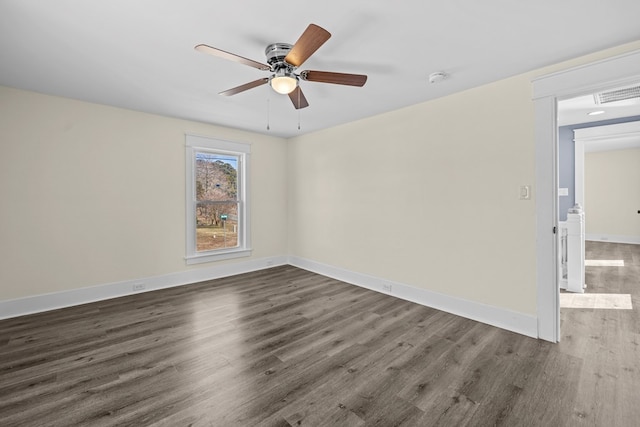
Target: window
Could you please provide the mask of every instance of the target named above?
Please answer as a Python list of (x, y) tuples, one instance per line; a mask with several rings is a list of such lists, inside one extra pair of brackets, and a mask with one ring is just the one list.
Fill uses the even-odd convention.
[(247, 198), (247, 181), (250, 153), (250, 144), (218, 140), (199, 136), (186, 135), (186, 181), (187, 243), (186, 258), (187, 264), (192, 264), (239, 257), (250, 255), (249, 204)]

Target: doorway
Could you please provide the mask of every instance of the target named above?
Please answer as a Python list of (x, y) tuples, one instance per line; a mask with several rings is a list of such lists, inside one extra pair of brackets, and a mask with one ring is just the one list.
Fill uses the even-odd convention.
[(557, 262), (558, 190), (558, 158), (557, 115), (558, 101), (618, 87), (630, 85), (640, 80), (640, 51), (635, 51), (584, 66), (578, 67), (538, 78), (533, 81), (533, 97), (535, 108), (535, 119), (536, 207), (537, 227), (536, 232), (537, 282), (537, 304), (538, 338), (557, 343), (560, 339), (560, 316), (559, 293), (557, 274)]
[(560, 224), (567, 220), (567, 210), (575, 203), (583, 208), (587, 224), (582, 246), (585, 250), (581, 262), (584, 274), (577, 288), (568, 287), (561, 276), (560, 283), (561, 330), (564, 336), (569, 336), (575, 341), (585, 339), (579, 335), (599, 336), (597, 332), (602, 322), (618, 323), (635, 314), (611, 312), (614, 310), (637, 310), (632, 302), (640, 297), (636, 286), (631, 285), (640, 278), (638, 254), (640, 254), (640, 218), (636, 212), (640, 204), (640, 82), (629, 86), (608, 91), (603, 94), (618, 93), (618, 99), (610, 98), (608, 102), (599, 103), (602, 92), (559, 101), (558, 106), (558, 152), (559, 182), (558, 218)]

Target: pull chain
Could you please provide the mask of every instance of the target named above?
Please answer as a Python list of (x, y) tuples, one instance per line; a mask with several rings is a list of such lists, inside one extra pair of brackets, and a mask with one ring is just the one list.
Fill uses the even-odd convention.
[(269, 130), (270, 130), (270, 100), (271, 99), (267, 98), (267, 124), (266, 129)]
[(298, 88), (297, 94), (298, 100), (298, 104), (297, 102), (298, 107), (298, 111), (297, 109), (298, 115), (298, 130), (300, 130), (300, 112), (301, 108), (300, 107), (300, 103), (301, 91), (299, 87)]

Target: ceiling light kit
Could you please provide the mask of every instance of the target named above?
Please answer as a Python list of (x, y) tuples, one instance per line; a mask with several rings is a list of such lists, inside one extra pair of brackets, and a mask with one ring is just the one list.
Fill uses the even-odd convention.
[(288, 94), (295, 90), (298, 85), (298, 78), (293, 71), (296, 68), (286, 63), (285, 58), (293, 46), (286, 43), (275, 43), (268, 46), (265, 50), (267, 61), (274, 73), (270, 78), (270, 85), (278, 94)]
[(194, 47), (197, 51), (206, 53), (272, 73), (269, 77), (262, 78), (222, 92), (219, 95), (229, 96), (269, 83), (273, 90), (280, 94), (287, 94), (296, 109), (305, 108), (309, 105), (299, 85), (300, 80), (362, 87), (367, 81), (367, 75), (305, 70), (297, 75), (295, 71), (321, 46), (331, 37), (330, 33), (324, 29), (314, 24), (310, 24), (294, 45), (286, 43), (274, 43), (267, 46), (265, 50), (268, 65), (263, 63), (239, 56), (208, 45), (200, 44)]
[(295, 90), (298, 85), (298, 77), (292, 72), (281, 69), (275, 72), (270, 79), (270, 85), (277, 93), (282, 94), (288, 94)]

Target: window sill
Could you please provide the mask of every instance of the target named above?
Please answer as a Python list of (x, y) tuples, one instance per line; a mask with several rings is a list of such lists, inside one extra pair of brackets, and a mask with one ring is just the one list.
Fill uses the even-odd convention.
[(253, 250), (250, 249), (237, 249), (218, 253), (206, 253), (193, 255), (185, 257), (186, 263), (187, 265), (198, 264), (217, 261), (250, 256)]

